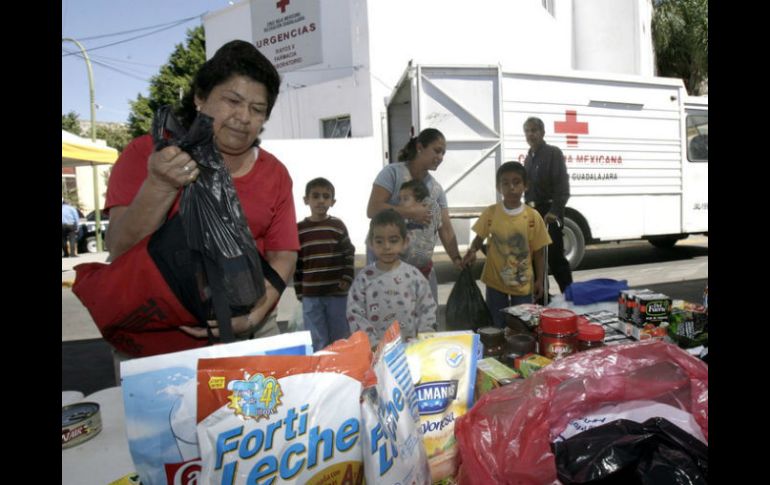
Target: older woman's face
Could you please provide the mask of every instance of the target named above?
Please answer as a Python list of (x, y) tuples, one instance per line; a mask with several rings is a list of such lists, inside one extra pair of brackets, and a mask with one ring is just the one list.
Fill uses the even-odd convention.
[(201, 112), (213, 118), (214, 139), (217, 147), (223, 154), (234, 155), (239, 155), (250, 149), (262, 129), (263, 125), (267, 118), (268, 96), (267, 90), (264, 85), (245, 76), (235, 75), (212, 89), (206, 100), (196, 97), (195, 101)]
[(446, 151), (446, 142), (444, 138), (438, 138), (431, 143), (424, 147), (418, 144), (418, 153), (415, 161), (419, 166), (424, 167), (428, 170), (435, 171), (443, 160), (444, 155)]

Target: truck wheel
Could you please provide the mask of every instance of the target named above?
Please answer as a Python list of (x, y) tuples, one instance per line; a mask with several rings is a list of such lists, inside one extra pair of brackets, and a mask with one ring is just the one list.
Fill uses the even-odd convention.
[(585, 239), (582, 231), (579, 225), (571, 219), (564, 217), (563, 237), (565, 257), (570, 264), (570, 268), (574, 271), (583, 259), (585, 252)]
[(95, 236), (91, 236), (86, 238), (86, 248), (87, 252), (92, 253), (96, 253), (97, 251), (97, 247), (96, 238)]
[(680, 238), (675, 236), (671, 236), (667, 237), (663, 237), (653, 238), (648, 239), (649, 243), (653, 245), (653, 246), (657, 248), (664, 249), (672, 248)]

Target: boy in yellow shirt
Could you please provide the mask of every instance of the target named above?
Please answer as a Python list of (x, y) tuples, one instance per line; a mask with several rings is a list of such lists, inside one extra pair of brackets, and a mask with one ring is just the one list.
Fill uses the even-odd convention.
[(487, 257), (480, 280), (486, 285), (486, 301), (495, 325), (500, 328), (505, 326), (504, 316), (499, 309), (514, 305), (535, 301), (543, 295), (544, 273), (544, 247), (551, 243), (544, 221), (537, 211), (523, 203), (523, 195), (527, 187), (527, 175), (523, 165), (517, 162), (506, 162), (500, 166), (496, 174), (496, 187), (503, 200), (486, 208), (472, 228), (477, 235), (471, 244), (463, 260), (464, 265), (473, 263), (484, 241), (488, 239)]

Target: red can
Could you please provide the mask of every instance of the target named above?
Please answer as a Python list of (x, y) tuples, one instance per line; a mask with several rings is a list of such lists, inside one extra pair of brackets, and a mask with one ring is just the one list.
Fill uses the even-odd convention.
[(540, 324), (539, 353), (547, 358), (554, 360), (562, 358), (574, 353), (577, 349), (577, 338), (578, 334), (577, 321), (577, 316), (573, 311), (566, 309), (550, 308), (543, 311), (540, 316)]

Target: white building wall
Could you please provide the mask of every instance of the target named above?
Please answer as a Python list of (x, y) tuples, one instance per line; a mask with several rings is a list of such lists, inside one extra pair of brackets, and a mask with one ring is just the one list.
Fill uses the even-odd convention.
[(650, 27), (652, 8), (650, 0), (573, 0), (574, 38), (573, 66), (577, 70), (582, 70), (654, 76), (654, 63)]
[(365, 239), (368, 229), (369, 220), (366, 216), (366, 206), (368, 202), (372, 182), (381, 169), (379, 164), (370, 162), (373, 140), (371, 137), (340, 139), (266, 140), (261, 145), (285, 164), (292, 178), (294, 201), (298, 221), (310, 215), (309, 210), (303, 200), (305, 185), (315, 177), (327, 177), (335, 187), (336, 205), (330, 209), (329, 213), (341, 219), (346, 225), (357, 254), (363, 254), (365, 250)]
[[(76, 187), (77, 186), (78, 199), (83, 209), (85, 215), (94, 210), (94, 196), (93, 173), (93, 168), (89, 166), (79, 166), (75, 168)], [(104, 207), (106, 188), (107, 190), (105, 174), (109, 172), (113, 165), (96, 165), (98, 181), (99, 205), (100, 209)]]
[(206, 43), (206, 58), (209, 59), (213, 56), (217, 49), (229, 41), (238, 39), (252, 41), (251, 13), (250, 8), (249, 1), (247, 0), (208, 14), (204, 15), (204, 31)]
[[(554, 0), (554, 16), (544, 9), (541, 0), (480, 0), (470, 3), (458, 0), (395, 0), (381, 1), (359, 0), (322, 0), (320, 11), (324, 62), (299, 70), (282, 73), (282, 91), (264, 135), (265, 139), (316, 138), (321, 136), (321, 120), (342, 115), (351, 115), (352, 137), (381, 137), (381, 121), (385, 108), (385, 102), (409, 61), (436, 64), (502, 64), (508, 69), (527, 71), (560, 71), (572, 69), (650, 75), (654, 73), (650, 25), (652, 6), (650, 0)], [(204, 17), (208, 58), (224, 43), (236, 38), (253, 40), (249, 2), (265, 0), (246, 0)]]

